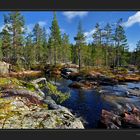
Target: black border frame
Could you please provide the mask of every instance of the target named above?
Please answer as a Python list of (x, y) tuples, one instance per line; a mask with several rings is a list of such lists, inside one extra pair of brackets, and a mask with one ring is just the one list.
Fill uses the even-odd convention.
[(27, 130), (16, 130), (13, 129), (9, 130), (0, 130), (0, 137), (7, 140), (8, 139), (17, 139), (17, 140), (21, 139), (25, 140), (25, 139), (46, 140), (44, 139), (52, 140), (56, 139), (57, 140), (88, 140), (92, 139), (103, 140), (126, 140), (124, 139), (131, 140), (135, 140), (139, 139), (140, 135), (140, 130), (76, 130), (78, 129), (74, 130), (53, 130), (47, 129), (37, 130), (33, 129), (31, 130), (25, 129)]
[[(0, 11), (140, 11), (140, 0), (0, 0)], [(39, 140), (44, 139), (51, 139), (49, 140), (56, 139), (66, 140), (69, 139), (71, 140), (76, 139), (84, 140), (93, 139), (105, 139), (109, 140), (120, 139), (125, 139), (129, 140), (135, 139), (139, 139), (140, 135), (140, 129), (119, 130), (103, 130), (98, 129), (88, 130), (89, 129), (83, 130), (52, 130), (48, 129), (42, 130), (16, 130), (10, 129), (12, 130), (0, 130), (0, 138), (7, 139), (29, 139), (35, 139)]]
[(138, 0), (0, 0), (0, 10), (22, 10), (20, 11), (29, 10), (66, 10), (103, 10), (129, 10), (127, 9), (136, 10), (140, 10), (140, 1)]

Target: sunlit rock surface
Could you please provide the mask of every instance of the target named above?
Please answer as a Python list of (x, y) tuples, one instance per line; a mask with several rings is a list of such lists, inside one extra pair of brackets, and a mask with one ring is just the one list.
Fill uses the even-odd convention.
[(46, 104), (38, 105), (40, 104), (35, 104), (31, 103), (29, 99), (25, 97), (15, 96), (17, 97), (13, 96), (12, 97), (4, 98), (5, 99), (0, 99), (0, 128), (3, 129), (47, 129), (82, 129), (84, 128), (83, 125), (80, 120), (73, 115), (71, 113), (67, 108), (63, 107), (59, 109), (48, 109), (48, 105)]

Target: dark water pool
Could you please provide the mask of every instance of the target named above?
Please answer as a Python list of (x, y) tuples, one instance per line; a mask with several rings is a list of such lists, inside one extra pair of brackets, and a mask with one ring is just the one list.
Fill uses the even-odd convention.
[(111, 108), (110, 104), (103, 100), (98, 92), (94, 90), (87, 90), (73, 89), (68, 87), (68, 86), (71, 82), (72, 81), (61, 78), (63, 79), (60, 79), (52, 78), (48, 80), (50, 81), (56, 85), (60, 91), (65, 92), (69, 91), (70, 93), (70, 98), (61, 104), (64, 106), (68, 108), (72, 111), (72, 113), (78, 116), (83, 118), (85, 122), (84, 124), (85, 128), (96, 128), (100, 127), (98, 126), (102, 109), (105, 109), (110, 110)]

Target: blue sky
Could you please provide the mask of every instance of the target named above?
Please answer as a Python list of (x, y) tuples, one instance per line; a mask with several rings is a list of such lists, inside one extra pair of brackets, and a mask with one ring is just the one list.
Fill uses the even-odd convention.
[[(116, 12), (110, 11), (106, 12), (88, 11), (79, 11), (81, 12), (75, 11), (58, 11), (60, 12), (56, 12), (59, 25), (62, 33), (66, 32), (69, 36), (72, 43), (74, 42), (73, 38), (76, 34), (77, 30), (77, 26), (80, 19), (82, 21), (82, 25), (86, 36), (87, 36), (87, 40), (88, 42), (92, 41), (92, 37), (91, 37), (94, 32), (95, 25), (97, 22), (102, 26), (106, 25), (107, 21), (108, 22), (111, 24), (115, 24), (116, 22), (119, 18), (123, 18), (123, 25), (125, 29), (128, 42), (130, 50), (133, 50), (135, 47), (138, 40), (140, 40), (140, 12), (136, 11), (125, 11), (121, 12), (121, 11)], [(50, 31), (49, 28), (51, 25), (52, 20), (53, 16), (53, 12), (49, 11), (39, 12), (31, 11), (29, 12), (21, 12), (25, 19), (26, 26), (28, 30), (28, 32), (32, 31), (32, 29), (35, 23), (38, 23), (42, 26), (46, 27), (48, 35)], [(3, 14), (7, 14), (9, 12), (2, 12), (1, 10), (0, 15), (0, 30), (2, 30), (3, 26)]]

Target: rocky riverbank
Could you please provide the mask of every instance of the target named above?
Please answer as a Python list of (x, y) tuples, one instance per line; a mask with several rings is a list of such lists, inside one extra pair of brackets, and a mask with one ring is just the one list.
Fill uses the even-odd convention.
[(68, 86), (81, 89), (91, 89), (106, 85), (106, 86), (111, 85), (111, 86), (122, 83), (123, 82), (139, 82), (140, 80), (140, 74), (137, 69), (135, 70), (132, 69), (132, 67), (125, 68), (123, 67), (115, 68), (113, 69), (104, 67), (87, 67), (81, 68), (80, 72), (78, 69), (78, 66), (73, 64), (74, 65), (65, 65), (53, 67), (47, 66), (49, 67), (45, 67), (45, 72), (46, 74), (59, 75), (66, 79), (72, 80), (74, 82)]
[[(139, 88), (129, 88), (124, 86), (124, 88), (121, 92), (113, 88), (118, 86), (122, 83), (125, 84), (127, 80), (133, 82), (139, 81), (140, 74), (137, 72), (131, 72), (126, 69), (119, 69), (113, 70), (104, 68), (84, 68), (79, 71), (77, 66), (73, 65), (69, 66), (65, 66), (61, 67), (47, 67), (42, 73), (42, 70), (18, 71), (12, 71), (5, 76), (0, 76), (0, 113), (0, 128), (31, 129), (39, 129), (43, 128), (60, 129), (85, 129), (80, 119), (73, 115), (69, 109), (67, 109), (71, 108), (73, 112), (78, 113), (72, 108), (78, 108), (78, 112), (86, 103), (87, 107), (87, 110), (91, 111), (93, 118), (89, 115), (85, 115), (92, 119), (97, 119), (101, 114), (100, 122), (101, 128), (116, 129), (127, 128), (132, 127), (137, 128), (139, 123), (139, 118), (134, 112), (135, 109), (139, 113), (139, 107), (138, 103), (140, 95)], [(55, 87), (52, 80), (52, 82), (43, 77), (44, 73), (51, 76), (58, 76), (69, 83), (67, 84), (61, 83), (68, 88), (74, 91), (72, 99), (70, 107), (66, 105), (60, 105), (63, 101), (67, 100), (70, 94), (63, 93)], [(102, 106), (103, 100), (106, 102), (104, 102), (110, 109), (102, 108), (102, 112), (100, 115), (101, 109), (100, 111), (99, 101)], [(82, 95), (82, 101), (79, 99), (81, 103), (80, 105), (72, 101)], [(96, 99), (99, 97), (98, 102), (95, 106), (93, 106), (94, 96)], [(94, 114), (98, 108), (99, 107), (98, 117), (96, 118), (96, 113)], [(108, 90), (103, 87), (109, 87), (114, 89), (112, 90)], [(89, 96), (96, 91), (98, 95)], [(90, 105), (89, 104), (89, 97), (92, 98)], [(86, 98), (84, 98), (84, 94), (88, 94)], [(82, 114), (76, 114), (81, 118)], [(93, 108), (92, 107), (97, 109), (92, 112)], [(137, 101), (132, 98), (136, 97)], [(72, 107), (74, 103), (76, 107)], [(94, 123), (94, 121), (90, 121), (88, 122)], [(89, 94), (88, 90), (92, 92)], [(86, 111), (83, 109), (84, 113)], [(59, 88), (61, 89), (62, 85)], [(67, 106), (68, 108), (65, 107), (63, 106)], [(34, 77), (38, 79), (32, 78)], [(99, 126), (96, 127), (99, 128)]]
[(112, 108), (113, 109), (108, 110), (104, 109), (102, 111), (100, 120), (100, 124), (102, 128), (111, 129), (121, 129), (128, 128), (126, 129), (133, 128), (140, 128), (140, 103), (139, 105), (140, 97), (140, 92), (139, 87), (128, 87), (129, 83), (128, 85), (124, 85), (114, 86), (114, 88), (107, 88), (103, 87), (103, 89), (100, 93), (102, 98), (109, 103)]
[(140, 128), (140, 110), (138, 108), (134, 107), (133, 106), (132, 110), (123, 112), (123, 113), (118, 115), (113, 112), (110, 112), (106, 110), (102, 110), (101, 121), (102, 128), (111, 129), (121, 129), (128, 128), (126, 129), (131, 128)]
[[(0, 95), (0, 128), (3, 129), (84, 129), (84, 127), (82, 123), (79, 118), (77, 118), (66, 108), (60, 105), (54, 100), (51, 98), (50, 93), (49, 94), (42, 92), (45, 93), (41, 95), (42, 91), (40, 87), (44, 86), (42, 81), (46, 80), (45, 78), (41, 78), (28, 83), (22, 81), (15, 78), (10, 77), (8, 78), (1, 78), (0, 81), (0, 86), (1, 90)], [(60, 92), (55, 96), (60, 97)]]

